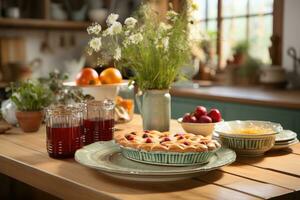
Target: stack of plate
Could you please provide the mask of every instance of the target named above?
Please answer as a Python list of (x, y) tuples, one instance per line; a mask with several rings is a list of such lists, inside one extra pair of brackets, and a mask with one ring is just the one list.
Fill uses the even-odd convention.
[[(282, 131), (276, 135), (275, 143), (273, 147), (272, 146), (272, 150), (281, 149), (286, 148), (298, 143), (300, 141), (297, 138), (297, 134), (294, 132), (290, 130), (284, 130)], [(219, 140), (219, 134), (215, 132), (213, 134), (213, 139), (218, 140)]]
[(275, 144), (272, 149), (279, 149), (286, 148), (299, 142), (299, 140), (297, 138), (297, 134), (295, 132), (288, 130), (283, 130), (278, 134), (276, 135)]

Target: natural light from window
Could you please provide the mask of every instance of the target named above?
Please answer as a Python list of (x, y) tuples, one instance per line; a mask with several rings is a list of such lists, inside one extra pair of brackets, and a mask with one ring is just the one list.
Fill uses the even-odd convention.
[[(264, 63), (269, 64), (271, 61), (268, 48), (271, 44), (270, 38), (273, 32), (273, 0), (221, 0), (220, 10), (218, 10), (218, 0), (193, 0), (198, 6), (198, 10), (194, 14), (194, 18), (200, 22), (199, 27), (202, 32), (212, 34), (210, 35), (215, 35), (215, 49), (219, 45), (220, 51), (218, 58), (220, 61), (221, 66), (225, 66), (227, 60), (231, 58), (232, 54), (232, 47), (238, 42), (247, 40), (251, 46), (249, 51), (250, 55), (261, 60)], [(221, 31), (219, 44), (217, 42), (217, 31)], [(220, 30), (218, 30), (218, 19), (220, 24)]]

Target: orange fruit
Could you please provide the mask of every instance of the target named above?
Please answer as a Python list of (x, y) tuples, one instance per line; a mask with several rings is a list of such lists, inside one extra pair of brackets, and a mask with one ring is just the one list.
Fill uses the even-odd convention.
[(133, 100), (129, 99), (125, 99), (120, 103), (120, 107), (121, 106), (124, 108), (130, 113), (133, 108)]
[(101, 82), (101, 83), (105, 84), (109, 84), (120, 83), (122, 82), (122, 77), (121, 73), (118, 69), (114, 68), (108, 68), (101, 72), (101, 73), (99, 77), (99, 78)]
[(119, 104), (120, 106), (121, 102), (123, 102), (123, 98), (121, 96), (117, 96), (115, 101), (118, 106)]
[(99, 80), (97, 71), (92, 68), (83, 68), (77, 75), (76, 80), (76, 84), (79, 85), (97, 85), (101, 84), (100, 80)]

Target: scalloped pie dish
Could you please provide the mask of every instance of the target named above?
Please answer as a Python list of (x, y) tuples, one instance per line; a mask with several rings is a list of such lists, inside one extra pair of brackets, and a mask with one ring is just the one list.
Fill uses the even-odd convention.
[(202, 164), (207, 163), (214, 154), (221, 146), (216, 140), (212, 140), (208, 138), (204, 137), (200, 135), (196, 135), (189, 133), (178, 133), (162, 132), (151, 130), (153, 131), (145, 131), (125, 133), (116, 133), (114, 136), (115, 142), (119, 144), (122, 150), (122, 153), (126, 158), (140, 162), (151, 164), (162, 165), (184, 166), (191, 165)]

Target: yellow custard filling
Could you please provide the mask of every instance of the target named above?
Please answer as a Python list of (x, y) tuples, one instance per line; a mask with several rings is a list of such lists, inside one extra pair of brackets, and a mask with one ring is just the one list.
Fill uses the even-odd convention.
[(248, 128), (236, 129), (232, 130), (229, 132), (227, 133), (234, 134), (269, 134), (273, 132), (272, 129), (266, 128), (256, 127), (252, 127), (254, 128)]

